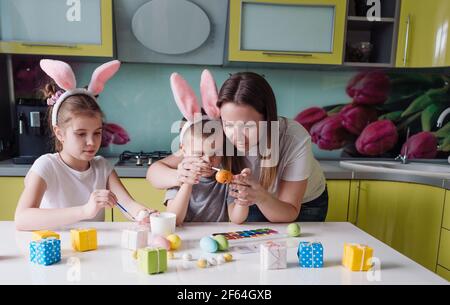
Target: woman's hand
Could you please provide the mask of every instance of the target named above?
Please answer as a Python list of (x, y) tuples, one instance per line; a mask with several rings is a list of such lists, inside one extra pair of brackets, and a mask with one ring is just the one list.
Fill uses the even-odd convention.
[(239, 205), (244, 206), (250, 206), (255, 204), (264, 202), (270, 194), (259, 184), (259, 182), (252, 178), (252, 174), (250, 169), (246, 168), (239, 175), (235, 175), (231, 184), (229, 193), (232, 197), (236, 198), (234, 202)]
[(211, 169), (210, 165), (201, 159), (197, 157), (185, 157), (179, 164), (177, 168), (177, 179), (180, 186), (183, 184), (189, 184), (191, 185), (198, 184), (199, 180), (198, 180), (201, 175), (202, 171), (206, 171)]
[(145, 209), (140, 210), (135, 218), (139, 225), (143, 225), (148, 226), (150, 223), (150, 215), (153, 214), (159, 214), (159, 211), (152, 209), (145, 208)]
[(105, 208), (113, 208), (118, 201), (114, 193), (109, 190), (95, 190), (90, 196), (88, 203), (82, 207), (83, 213), (85, 219), (93, 219), (97, 215), (99, 211)]

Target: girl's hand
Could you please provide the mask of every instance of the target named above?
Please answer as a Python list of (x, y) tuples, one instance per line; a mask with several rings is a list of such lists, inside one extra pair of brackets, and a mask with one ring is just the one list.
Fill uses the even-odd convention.
[(246, 168), (239, 175), (235, 175), (231, 184), (229, 193), (232, 197), (236, 198), (234, 202), (239, 205), (244, 206), (250, 206), (255, 204), (264, 202), (270, 194), (260, 185), (258, 181), (254, 180), (250, 169)]
[(177, 171), (178, 184), (181, 186), (183, 184), (188, 184), (192, 185), (197, 184), (202, 171), (210, 170), (210, 166), (206, 162), (201, 159), (197, 157), (185, 157), (182, 161), (178, 166)]
[(86, 219), (92, 219), (97, 215), (99, 211), (105, 208), (112, 208), (116, 205), (117, 201), (115, 194), (108, 190), (95, 190), (90, 196), (88, 203), (82, 207), (85, 220)]

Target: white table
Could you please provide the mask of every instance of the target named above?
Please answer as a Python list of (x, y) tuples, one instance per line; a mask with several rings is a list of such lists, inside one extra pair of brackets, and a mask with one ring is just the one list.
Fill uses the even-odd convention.
[[(0, 222), (1, 241), (0, 246), (0, 284), (148, 284), (152, 285), (169, 284), (217, 284), (224, 285), (247, 284), (251, 285), (266, 284), (439, 284), (448, 284), (448, 282), (349, 223), (301, 223), (302, 234), (301, 238), (291, 238), (286, 240), (290, 246), (288, 250), (288, 268), (281, 270), (264, 270), (260, 268), (259, 253), (243, 254), (231, 251), (235, 261), (222, 265), (199, 269), (194, 261), (188, 263), (181, 261), (181, 255), (186, 252), (192, 253), (194, 259), (217, 255), (202, 253), (199, 247), (199, 238), (217, 232), (223, 232), (270, 227), (284, 232), (286, 225), (282, 224), (253, 223), (239, 226), (229, 223), (209, 223), (189, 224), (177, 229), (177, 233), (183, 240), (182, 248), (175, 254), (179, 259), (169, 260), (169, 267), (166, 273), (154, 275), (147, 275), (137, 270), (136, 262), (132, 257), (131, 252), (120, 248), (121, 230), (130, 226), (130, 223), (84, 223), (66, 228), (57, 232), (61, 234), (62, 248), (62, 261), (58, 264), (46, 267), (29, 263), (29, 243), (31, 239), (31, 232), (16, 232), (13, 222)], [(344, 242), (350, 242), (367, 244), (374, 248), (374, 256), (380, 260), (379, 272), (350, 272), (341, 265)], [(299, 241), (321, 241), (324, 247), (324, 257), (325, 267), (320, 269), (305, 269), (298, 267), (296, 254)], [(93, 227), (98, 229), (99, 250), (81, 253), (74, 252), (71, 247), (69, 228)]]

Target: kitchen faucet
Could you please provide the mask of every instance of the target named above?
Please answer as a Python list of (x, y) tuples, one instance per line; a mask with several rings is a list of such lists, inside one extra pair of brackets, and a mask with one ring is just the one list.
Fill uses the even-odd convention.
[(442, 113), (439, 117), (437, 123), (437, 127), (440, 128), (442, 127), (443, 123), (444, 120), (447, 115), (450, 114), (450, 107), (448, 108), (444, 111)]
[[(400, 160), (402, 164), (407, 164), (408, 162), (408, 147), (409, 146), (405, 145), (405, 151), (403, 155), (401, 153), (394, 159), (396, 160)], [(408, 126), (407, 131), (406, 140), (405, 144), (408, 141), (410, 133), (410, 129)]]

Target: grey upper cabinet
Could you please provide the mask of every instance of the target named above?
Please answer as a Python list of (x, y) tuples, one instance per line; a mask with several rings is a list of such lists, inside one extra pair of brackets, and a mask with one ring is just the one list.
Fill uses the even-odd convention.
[(161, 63), (223, 65), (228, 9), (228, 0), (116, 0), (114, 10), (116, 25), (117, 55), (119, 60), (126, 62), (138, 62)]

